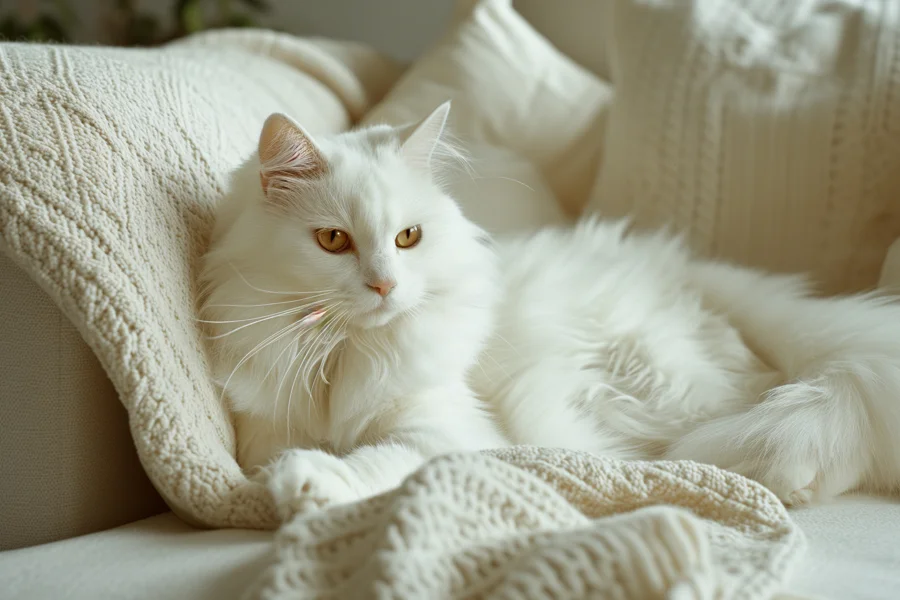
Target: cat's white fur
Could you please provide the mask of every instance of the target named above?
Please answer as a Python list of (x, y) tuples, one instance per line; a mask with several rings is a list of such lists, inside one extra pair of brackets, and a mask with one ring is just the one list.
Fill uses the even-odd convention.
[[(316, 141), (285, 117), (271, 116), (261, 136), (259, 152), (237, 171), (218, 218), (204, 270), (204, 316), (214, 335), (214, 370), (236, 415), (240, 463), (265, 478), (282, 513), (358, 499), (393, 487), (427, 458), (444, 452), (529, 444), (580, 449), (615, 457), (691, 459), (716, 464), (756, 478), (790, 504), (828, 498), (853, 488), (896, 489), (900, 474), (900, 306), (872, 296), (825, 299), (812, 298), (800, 280), (694, 258), (676, 238), (660, 233), (632, 233), (626, 223), (585, 219), (572, 228), (555, 228), (493, 245), (436, 183), (441, 134), (450, 106), (443, 105), (417, 126), (396, 130), (383, 125)], [(346, 230), (354, 240), (354, 252), (332, 255), (318, 247), (316, 229)], [(421, 243), (407, 250), (395, 247), (394, 236), (414, 224), (422, 227)], [(385, 299), (366, 285), (386, 279), (397, 285)], [(299, 319), (320, 306), (328, 316), (311, 326)]]

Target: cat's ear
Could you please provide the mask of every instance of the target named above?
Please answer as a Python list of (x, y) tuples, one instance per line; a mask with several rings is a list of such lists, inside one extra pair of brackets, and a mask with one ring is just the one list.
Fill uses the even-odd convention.
[(298, 124), (283, 114), (274, 113), (266, 119), (259, 138), (258, 151), (261, 164), (260, 178), (263, 191), (268, 195), (271, 189), (281, 187), (293, 180), (309, 180), (319, 177), (325, 173), (327, 165), (323, 155), (310, 135)]
[(432, 158), (439, 143), (446, 124), (450, 109), (450, 102), (448, 101), (442, 104), (420, 122), (401, 131), (401, 152), (403, 156), (411, 165), (430, 171), (432, 164)]

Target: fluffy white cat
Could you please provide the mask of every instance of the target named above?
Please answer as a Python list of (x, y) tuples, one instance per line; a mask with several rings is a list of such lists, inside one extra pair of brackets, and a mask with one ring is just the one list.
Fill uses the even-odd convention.
[(221, 208), (205, 265), (203, 318), (212, 327), (214, 370), (237, 419), (240, 464), (265, 478), (282, 514), (358, 499), (390, 489), (428, 458), (444, 452), (526, 444), (579, 449), (614, 457), (691, 459), (715, 464), (760, 480), (789, 505), (824, 499), (855, 488), (895, 490), (900, 475), (900, 306), (873, 296), (820, 299), (810, 296), (801, 280), (693, 258), (678, 240), (668, 235), (631, 233), (627, 223), (586, 219), (571, 228), (556, 228), (494, 244), (439, 186), (441, 138), (450, 105), (443, 105), (419, 124), (401, 129), (379, 126), (316, 140), (284, 115), (273, 115), (264, 123), (257, 152), (234, 175), (232, 188)]

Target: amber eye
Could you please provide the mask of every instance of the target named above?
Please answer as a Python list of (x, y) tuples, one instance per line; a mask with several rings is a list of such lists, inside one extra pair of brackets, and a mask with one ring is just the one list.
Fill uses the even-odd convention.
[(403, 249), (413, 248), (421, 240), (421, 228), (418, 226), (413, 226), (402, 231), (396, 236), (395, 241), (396, 246)]
[(325, 251), (336, 254), (345, 252), (351, 248), (351, 240), (349, 234), (339, 229), (320, 229), (315, 232), (317, 242)]

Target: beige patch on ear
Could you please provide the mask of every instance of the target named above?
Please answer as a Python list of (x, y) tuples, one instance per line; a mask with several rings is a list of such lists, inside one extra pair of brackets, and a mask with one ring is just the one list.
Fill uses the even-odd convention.
[(327, 162), (311, 136), (298, 124), (283, 114), (274, 113), (266, 119), (259, 138), (258, 151), (261, 164), (260, 177), (262, 188), (267, 194), (271, 189), (280, 187), (292, 180), (308, 180), (320, 177), (327, 172)]

